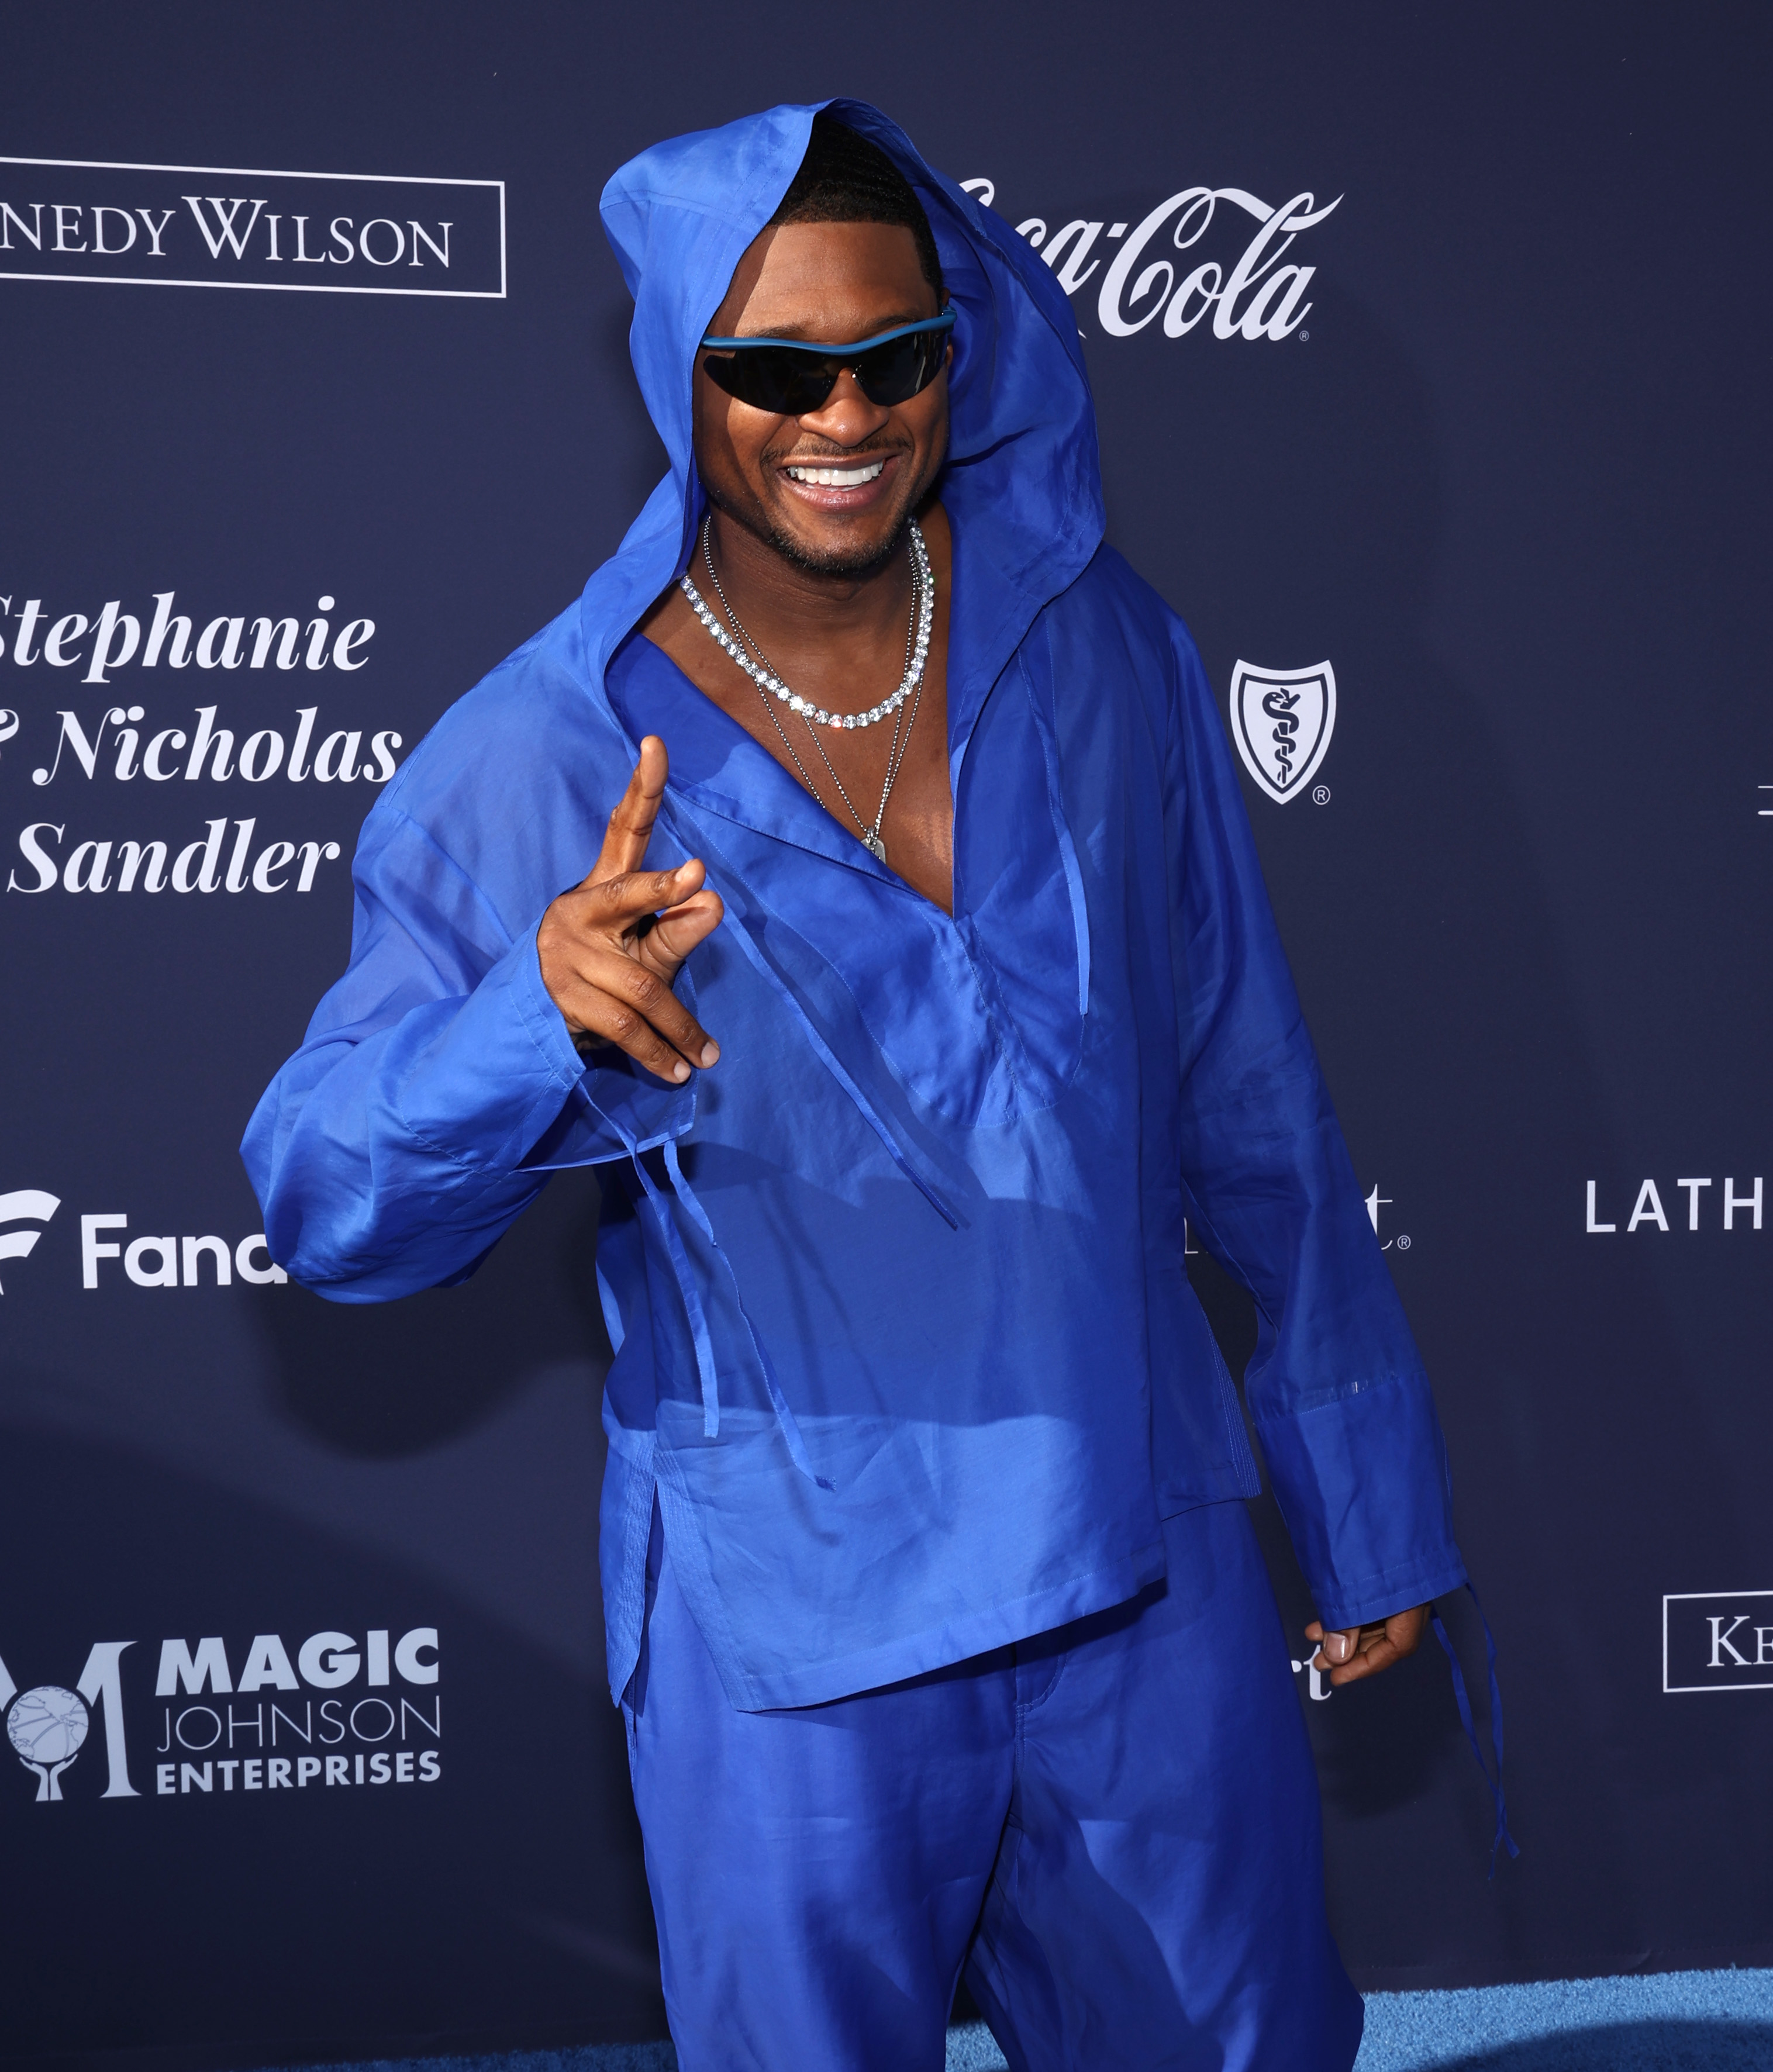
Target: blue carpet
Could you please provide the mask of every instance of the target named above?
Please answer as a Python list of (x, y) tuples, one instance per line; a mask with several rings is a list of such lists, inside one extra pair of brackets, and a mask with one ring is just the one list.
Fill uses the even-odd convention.
[(1451, 1992), (1372, 1995), (1368, 1997), (1366, 2033), (1355, 2072), (1769, 2072), (1773, 2066), (1773, 1970), (1729, 1970), (1598, 1979)]
[[(1773, 1971), (1731, 1969), (1438, 1992), (1369, 1995), (1366, 2033), (1355, 2072), (1773, 2072)], [(677, 2055), (668, 2043), (495, 2055), (375, 2062), (331, 2072), (677, 2072)], [(983, 2025), (950, 2031), (948, 2072), (1006, 2072), (1006, 2061)]]

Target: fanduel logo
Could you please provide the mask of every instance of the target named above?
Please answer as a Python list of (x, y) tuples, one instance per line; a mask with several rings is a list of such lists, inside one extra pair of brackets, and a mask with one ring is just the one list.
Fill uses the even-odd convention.
[(0, 278), (501, 299), (505, 294), (504, 188), (501, 181), (262, 171), (0, 157)]
[(1675, 1593), (1664, 1597), (1664, 1690), (1665, 1693), (1773, 1688), (1773, 1592), (1751, 1591), (1732, 1593)]
[[(237, 1281), (261, 1286), (285, 1285), (289, 1276), (269, 1257), (265, 1235), (255, 1231), (232, 1241), (215, 1235), (153, 1234), (126, 1238), (130, 1220), (124, 1212), (86, 1214), (79, 1217), (81, 1286), (90, 1292), (108, 1285), (127, 1284), (142, 1289), (227, 1287)], [(58, 1198), (40, 1190), (26, 1189), (0, 1194), (0, 1260), (26, 1258), (35, 1250), (42, 1229), (6, 1227), (23, 1223), (47, 1224), (61, 1204)]]
[[(88, 1291), (99, 1288), (101, 1261), (121, 1258), (127, 1280), (138, 1288), (194, 1288), (206, 1285), (199, 1263), (207, 1257), (210, 1262), (208, 1285), (228, 1286), (235, 1272), (245, 1282), (257, 1285), (283, 1285), (288, 1275), (270, 1259), (264, 1233), (250, 1233), (232, 1246), (216, 1235), (150, 1235), (137, 1237), (129, 1243), (106, 1241), (100, 1233), (128, 1228), (126, 1214), (84, 1215), (80, 1217), (82, 1285)], [(264, 1264), (256, 1263), (259, 1253), (264, 1254)]]
[(1282, 804), (1308, 789), (1328, 750), (1336, 721), (1336, 689), (1333, 668), (1328, 661), (1298, 670), (1266, 670), (1240, 660), (1234, 669), (1229, 697), (1231, 730), (1245, 767), (1268, 796)]
[(5, 1227), (23, 1223), (47, 1223), (60, 1206), (60, 1198), (40, 1190), (23, 1189), (0, 1194), (0, 1260), (23, 1260), (34, 1250), (42, 1233), (41, 1229)]
[[(1279, 342), (1297, 332), (1313, 305), (1304, 298), (1315, 267), (1281, 261), (1300, 233), (1321, 224), (1339, 205), (1341, 196), (1319, 208), (1308, 191), (1275, 208), (1240, 187), (1194, 186), (1169, 195), (1135, 224), (1074, 217), (1051, 230), (1045, 219), (1030, 216), (1015, 228), (1041, 254), (1068, 295), (1074, 298), (1099, 274), (1095, 314), (1105, 334), (1130, 337), (1158, 321), (1166, 336), (1179, 339), (1210, 318), (1216, 338)], [(986, 208), (995, 200), (995, 183), (986, 177), (961, 183)], [(1223, 256), (1202, 257), (1203, 249), (1222, 243)]]

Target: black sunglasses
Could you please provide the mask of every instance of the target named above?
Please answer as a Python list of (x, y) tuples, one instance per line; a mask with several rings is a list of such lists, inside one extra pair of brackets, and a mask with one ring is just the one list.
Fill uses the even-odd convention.
[(702, 364), (710, 378), (722, 390), (747, 405), (780, 415), (802, 416), (824, 407), (841, 372), (850, 370), (869, 401), (884, 407), (903, 403), (929, 385), (944, 366), (948, 334), (955, 324), (956, 313), (951, 304), (937, 317), (898, 327), (852, 345), (812, 344), (771, 337), (704, 337), (700, 343), (711, 352)]

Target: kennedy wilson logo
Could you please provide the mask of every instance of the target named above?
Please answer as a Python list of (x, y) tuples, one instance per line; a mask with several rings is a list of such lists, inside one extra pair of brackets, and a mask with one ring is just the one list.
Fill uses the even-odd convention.
[(1668, 1694), (1773, 1688), (1773, 1590), (1729, 1593), (1674, 1593), (1663, 1597), (1663, 1691)]
[(0, 278), (503, 299), (506, 293), (504, 184), (502, 181), (0, 158)]

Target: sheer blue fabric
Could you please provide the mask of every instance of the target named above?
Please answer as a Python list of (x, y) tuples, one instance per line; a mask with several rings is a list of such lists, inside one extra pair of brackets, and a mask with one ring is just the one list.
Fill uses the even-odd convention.
[(1121, 1606), (923, 1677), (814, 1708), (747, 1714), (728, 1706), (660, 1536), (643, 1657), (623, 1705), (671, 2031), (685, 2072), (936, 2072), (958, 1973), (1018, 2072), (1349, 2072), (1360, 2043), (1363, 2003), (1344, 1974), (1326, 1918), (1317, 1782), (1269, 1578), (1244, 1508), (1219, 1504), (1166, 1522), (1166, 1579)]
[[(954, 914), (935, 908), (874, 858), (633, 627), (687, 561), (702, 504), (689, 446), (693, 356), (739, 258), (798, 168), (815, 109), (792, 106), (656, 147), (611, 181), (603, 217), (636, 299), (632, 358), (671, 466), (623, 544), (577, 602), (450, 710), (387, 787), (362, 831), (351, 963), (255, 1113), (244, 1145), (274, 1257), (304, 1284), (341, 1301), (381, 1301), (465, 1277), (559, 1167), (607, 1166), (597, 1272), (613, 1345), (601, 1544), (612, 1693), (625, 1687), (640, 1644), (647, 1536), (656, 1490), (680, 1584), (733, 1704), (746, 1710), (817, 1703), (909, 1677), (1121, 1602), (1164, 1572), (1162, 1520), (1258, 1486), (1236, 1396), (1186, 1276), (1183, 1222), (1256, 1297), (1261, 1338), (1246, 1379), (1251, 1413), (1321, 1616), (1340, 1627), (1425, 1601), (1463, 1581), (1434, 1402), (1351, 1170), (1278, 944), (1216, 705), (1187, 629), (1104, 541), (1093, 416), (1068, 302), (1036, 255), (861, 103), (837, 104), (904, 168), (929, 212), (955, 307), (952, 457), (940, 490), (955, 536), (948, 694), (956, 841)], [(584, 877), (646, 731), (667, 741), (672, 776), (648, 864), (702, 857), (727, 914), (681, 979), (723, 1058), (680, 1091), (618, 1059), (586, 1067), (541, 983), (535, 935), (550, 899)]]

